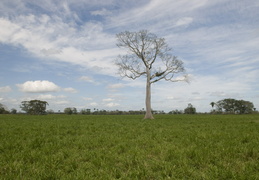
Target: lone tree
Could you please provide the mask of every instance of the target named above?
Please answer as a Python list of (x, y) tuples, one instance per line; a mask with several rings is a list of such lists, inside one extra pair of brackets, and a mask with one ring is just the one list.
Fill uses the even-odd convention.
[(22, 110), (29, 114), (34, 115), (41, 115), (46, 114), (46, 106), (49, 104), (45, 101), (36, 100), (33, 100), (29, 101), (22, 101), (20, 107)]
[(64, 109), (64, 113), (69, 115), (73, 114), (77, 114), (77, 109), (74, 107), (68, 107)]
[(231, 98), (229, 99), (224, 99), (217, 102), (217, 108), (218, 112), (232, 113), (235, 114), (248, 114), (253, 112), (254, 110), (254, 106), (252, 102), (248, 101), (232, 99)]
[(196, 114), (196, 108), (190, 103), (189, 103), (187, 108), (184, 109), (184, 113), (187, 114)]
[[(121, 48), (126, 48), (128, 53), (125, 55), (119, 55), (117, 59), (115, 64), (119, 67), (119, 74), (123, 77), (127, 77), (133, 79), (133, 80), (142, 76), (146, 76), (146, 110), (145, 119), (154, 119), (151, 110), (151, 84), (155, 83), (163, 79), (167, 81), (175, 82), (180, 81), (188, 81), (187, 76), (188, 75), (184, 74), (185, 70), (183, 66), (183, 62), (176, 57), (171, 54), (172, 50), (166, 43), (164, 38), (158, 38), (155, 34), (151, 33), (146, 30), (142, 30), (138, 32), (131, 32), (127, 31), (117, 34), (117, 46)], [(176, 77), (176, 74), (183, 74), (183, 77)]]

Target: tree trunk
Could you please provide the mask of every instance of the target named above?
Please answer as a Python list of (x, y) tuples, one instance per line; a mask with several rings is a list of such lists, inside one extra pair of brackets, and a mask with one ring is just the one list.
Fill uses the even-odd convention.
[(149, 68), (145, 68), (147, 69), (146, 71), (147, 75), (146, 90), (146, 113), (144, 119), (154, 119), (153, 114), (152, 116), (151, 105), (151, 90), (150, 75), (150, 70)]

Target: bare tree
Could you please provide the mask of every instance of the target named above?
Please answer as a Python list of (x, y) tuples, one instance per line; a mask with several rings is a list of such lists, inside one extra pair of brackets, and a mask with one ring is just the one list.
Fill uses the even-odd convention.
[[(142, 76), (146, 76), (146, 110), (145, 119), (152, 119), (154, 118), (151, 111), (151, 84), (159, 81), (163, 79), (167, 81), (175, 82), (180, 81), (187, 81), (188, 79), (186, 74), (184, 74), (185, 70), (183, 66), (183, 62), (176, 57), (171, 54), (172, 50), (166, 43), (164, 38), (158, 38), (155, 34), (151, 33), (146, 30), (142, 30), (138, 32), (131, 32), (127, 31), (117, 34), (117, 46), (121, 48), (126, 48), (129, 52), (125, 55), (119, 55), (117, 61), (116, 59), (116, 64), (119, 68), (119, 74), (123, 77), (127, 77), (133, 79), (133, 80)], [(180, 76), (176, 77), (176, 74), (182, 74), (181, 78)]]

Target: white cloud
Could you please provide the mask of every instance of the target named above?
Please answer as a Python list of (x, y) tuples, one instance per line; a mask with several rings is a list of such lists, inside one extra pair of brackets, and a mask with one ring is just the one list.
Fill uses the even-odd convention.
[(75, 93), (79, 92), (77, 90), (71, 87), (67, 88), (62, 89), (66, 92)]
[(110, 108), (119, 106), (120, 104), (112, 102), (105, 105), (105, 106)]
[(82, 99), (85, 99), (83, 100), (90, 101), (94, 99), (92, 98), (90, 98), (86, 97)]
[(63, 105), (70, 104), (70, 102), (66, 100), (59, 100), (54, 102), (56, 103), (54, 104)]
[(0, 28), (0, 42), (9, 43), (11, 41), (11, 37), (19, 28), (19, 26), (14, 24), (8, 20), (4, 19), (5, 18), (0, 18), (0, 24), (2, 28)]
[(231, 93), (233, 92), (225, 91), (227, 92), (215, 91), (217, 92), (212, 92), (208, 93), (210, 96), (220, 98), (218, 99), (224, 98), (239, 97), (240, 97), (240, 94), (237, 92)]
[(198, 92), (192, 92), (193, 95), (200, 95), (200, 93)]
[(180, 19), (176, 22), (175, 26), (181, 26), (190, 24), (193, 20), (193, 18), (189, 17), (185, 17)]
[(110, 102), (114, 100), (115, 99), (109, 98), (101, 100), (104, 102)]
[[(61, 95), (55, 96), (51, 94), (40, 94), (40, 95), (32, 97), (30, 97), (30, 99), (34, 99), (47, 100), (52, 100), (63, 99), (67, 97), (63, 95)], [(53, 102), (55, 102), (54, 100)]]
[(0, 87), (0, 93), (5, 93), (13, 91), (12, 90), (10, 86), (6, 86), (4, 87)]
[(118, 84), (111, 84), (106, 87), (109, 89), (116, 89), (125, 87), (125, 85), (121, 83), (116, 83)]
[(90, 83), (94, 83), (94, 81), (91, 77), (87, 76), (82, 76), (78, 79), (81, 81), (90, 82)]
[(111, 14), (112, 13), (108, 10), (104, 8), (100, 9), (102, 10), (91, 11), (91, 15), (98, 16), (106, 16)]
[(152, 0), (147, 3), (143, 3), (141, 6), (137, 6), (118, 15), (118, 14), (111, 19), (110, 26), (125, 29), (125, 28), (132, 29), (147, 29), (151, 30), (154, 29), (161, 32), (161, 29), (166, 29), (169, 27), (167, 26), (174, 27), (176, 22), (179, 18), (179, 16), (183, 16), (191, 14), (196, 10), (206, 5), (209, 2), (206, 0), (191, 0), (193, 1), (185, 0), (177, 0), (173, 1), (169, 0)]
[(34, 93), (51, 92), (55, 92), (60, 91), (60, 87), (55, 84), (54, 83), (49, 81), (44, 80), (42, 81), (28, 81), (22, 84), (17, 84), (17, 88), (18, 87), (20, 91), (30, 93)]
[(222, 97), (226, 97), (228, 95), (224, 92), (220, 91), (214, 91), (216, 92), (212, 92), (211, 91), (210, 96)]
[(98, 103), (94, 102), (92, 102), (91, 101), (90, 106), (98, 106)]
[(74, 24), (67, 24), (63, 19), (56, 16), (45, 15), (38, 16), (34, 15), (23, 16), (19, 16), (12, 20), (0, 18), (0, 26), (2, 27), (0, 30), (0, 42), (1, 42), (13, 45), (19, 45), (23, 47), (32, 54), (42, 58), (67, 62), (89, 68), (93, 71), (106, 74), (113, 74), (112, 68), (113, 64), (113, 58), (117, 53), (117, 48), (115, 48), (115, 39), (113, 35), (103, 32), (103, 25), (97, 22), (90, 22), (83, 24), (81, 28)]
[(50, 94), (41, 94), (43, 95), (39, 95), (37, 98), (37, 99), (44, 100), (51, 100), (56, 98), (57, 97)]
[(205, 99), (205, 98), (198, 96), (194, 96), (196, 97), (192, 97), (187, 100), (189, 101), (200, 101)]
[(173, 96), (169, 96), (165, 98), (168, 100), (179, 100), (181, 98)]
[(53, 55), (62, 53), (62, 50), (58, 49), (51, 48), (49, 49), (45, 49), (45, 48), (40, 51), (47, 56), (49, 55)]

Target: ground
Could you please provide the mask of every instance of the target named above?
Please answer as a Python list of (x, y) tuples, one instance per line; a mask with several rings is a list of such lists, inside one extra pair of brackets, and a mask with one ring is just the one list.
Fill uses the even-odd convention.
[(143, 120), (143, 116), (127, 115), (104, 116), (84, 115), (47, 115), (41, 116), (19, 115), (0, 115), (0, 179), (190, 179), (259, 179), (259, 169), (258, 165), (259, 159), (259, 115), (157, 115), (155, 120)]

